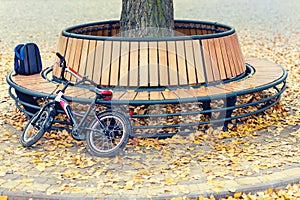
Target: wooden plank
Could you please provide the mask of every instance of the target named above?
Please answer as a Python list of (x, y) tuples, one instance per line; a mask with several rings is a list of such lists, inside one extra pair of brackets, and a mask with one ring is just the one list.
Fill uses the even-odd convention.
[(116, 36), (118, 33), (118, 32), (116, 28), (112, 28), (111, 33), (112, 37)]
[(113, 91), (112, 101), (113, 100), (118, 100), (126, 93), (123, 91)]
[(178, 99), (178, 96), (172, 91), (163, 91), (161, 92), (165, 100), (166, 99)]
[[(76, 43), (75, 57), (74, 58), (73, 69), (78, 72), (78, 70), (79, 72), (80, 62), (82, 51), (83, 40), (82, 39), (78, 39)], [(76, 81), (76, 79), (73, 75), (71, 78), (71, 81)]]
[(157, 86), (159, 85), (159, 81), (158, 63), (158, 46), (157, 42), (149, 42), (149, 80), (150, 86)]
[(179, 98), (179, 99), (182, 98), (182, 99), (187, 98), (195, 98), (195, 96), (188, 92), (187, 93), (188, 89), (177, 89), (173, 91)]
[(227, 51), (227, 53), (230, 63), (230, 67), (232, 75), (232, 77), (227, 77), (230, 78), (237, 76), (237, 73), (235, 67), (236, 63), (235, 65), (234, 53), (232, 51), (232, 47), (233, 49), (230, 39), (231, 36), (228, 36), (224, 38), (225, 40), (226, 47)]
[(214, 81), (213, 75), (213, 71), (212, 67), (211, 58), (209, 52), (209, 47), (208, 40), (202, 40), (202, 46), (204, 59), (205, 67), (206, 78), (206, 82), (210, 83)]
[(164, 97), (161, 92), (157, 91), (151, 91), (150, 94), (150, 100), (164, 100)]
[(131, 100), (134, 100), (137, 94), (137, 92), (134, 92), (128, 91), (124, 93), (119, 99), (120, 100), (127, 100), (125, 101), (129, 100), (127, 101)]
[(139, 86), (144, 86), (148, 87), (150, 85), (149, 82), (149, 63), (148, 46), (148, 42), (140, 42), (139, 53), (139, 61), (140, 59), (139, 68)]
[[(72, 66), (73, 58), (71, 58), (72, 53), (75, 49), (76, 48), (72, 48), (73, 44), (76, 39), (73, 38), (69, 38), (69, 40), (67, 46), (65, 57), (67, 67), (68, 66)], [(65, 73), (65, 78), (68, 80), (70, 80), (70, 74)]]
[(195, 61), (196, 73), (197, 77), (197, 81), (199, 84), (204, 83), (205, 83), (204, 67), (203, 64), (201, 51), (200, 42), (199, 40), (193, 40), (193, 49)]
[(88, 77), (88, 78), (93, 79), (94, 70), (95, 64), (95, 56), (96, 44), (97, 44), (96, 40), (90, 40), (89, 46), (87, 59), (87, 63), (85, 75), (89, 76)]
[[(103, 30), (98, 30), (97, 32), (97, 36), (103, 36)], [(101, 29), (102, 26), (103, 28), (103, 25), (97, 27), (100, 29)]]
[(178, 77), (177, 61), (176, 50), (176, 46), (175, 41), (169, 41), (167, 42), (168, 56), (169, 73), (170, 85), (173, 86), (177, 86), (179, 84)]
[(130, 57), (129, 74), (129, 86), (137, 87), (139, 84), (139, 49), (139, 43), (137, 42), (131, 42), (130, 45)]
[(126, 86), (128, 86), (129, 74), (129, 42), (121, 42), (121, 50), (120, 71), (119, 84), (121, 87)]
[(209, 50), (211, 59), (213, 74), (214, 82), (219, 82), (221, 79), (221, 77), (219, 69), (218, 62), (216, 54), (216, 50), (215, 46), (214, 39), (210, 39), (208, 40), (209, 44)]
[(239, 66), (240, 74), (244, 72), (246, 69), (245, 63), (242, 52), (240, 46), (237, 35), (235, 35), (234, 46), (235, 44), (236, 49), (236, 53), (238, 57), (237, 57), (239, 61), (240, 65)]
[(224, 67), (226, 75), (226, 78), (232, 77), (232, 74), (230, 66), (230, 62), (227, 52), (226, 43), (225, 45), (225, 40), (224, 38), (220, 38), (220, 42), (219, 40), (220, 43), (221, 51), (223, 59)]
[(224, 95), (230, 92), (228, 91), (227, 90), (223, 88), (219, 88), (215, 86), (210, 86), (208, 87), (191, 88), (190, 88), (188, 92), (193, 92), (193, 95), (197, 97), (201, 97), (217, 95)]
[(186, 62), (188, 78), (188, 84), (191, 85), (196, 85), (197, 83), (196, 72), (194, 56), (193, 49), (193, 44), (191, 40), (186, 40), (185, 42), (184, 40), (185, 46), (185, 52)]
[(137, 95), (136, 95), (134, 100), (149, 100), (150, 99), (150, 95), (149, 92), (138, 92)]
[(187, 69), (185, 55), (185, 50), (184, 41), (176, 41), (177, 59), (178, 70), (179, 78), (179, 85), (186, 85), (188, 84)]
[(104, 42), (99, 40), (96, 42), (95, 53), (95, 59), (93, 75), (93, 79), (96, 83), (100, 84), (101, 75), (102, 71), (103, 54)]
[(196, 29), (196, 34), (199, 35), (203, 35), (203, 31), (202, 31), (201, 27), (198, 27), (197, 31)]
[(83, 40), (81, 55), (79, 70), (78, 72), (80, 73), (78, 74), (85, 75), (87, 64), (87, 56), (88, 56), (89, 42), (91, 41), (87, 40)]
[(159, 61), (159, 82), (160, 86), (167, 86), (169, 83), (168, 67), (167, 62), (167, 51), (166, 42), (158, 42), (158, 46), (159, 58), (158, 63)]
[(101, 85), (106, 86), (108, 86), (109, 85), (110, 73), (111, 60), (112, 54), (112, 41), (104, 41), (103, 58), (103, 63), (102, 68), (103, 66), (101, 73)]
[(111, 63), (110, 78), (110, 86), (117, 86), (119, 83), (120, 63), (120, 57), (121, 43), (118, 41), (114, 41), (112, 45), (112, 59)]
[(192, 35), (191, 34), (191, 32), (190, 28), (185, 28), (184, 30), (184, 34), (188, 36)]
[(104, 28), (103, 32), (103, 36), (109, 36), (109, 30), (108, 32), (109, 26), (110, 25), (106, 24), (102, 27)]
[[(190, 28), (190, 35), (196, 35), (196, 29), (195, 28)], [(190, 23), (190, 26), (193, 27), (197, 25), (193, 23)]]
[[(58, 52), (62, 55), (64, 56), (66, 51), (67, 46), (68, 38), (62, 35), (60, 35), (60, 37), (58, 47)], [(60, 78), (61, 72), (61, 68), (57, 65), (55, 65), (53, 69), (53, 75), (59, 78)], [(56, 58), (56, 62), (59, 62), (59, 58), (57, 56)]]
[(227, 78), (224, 64), (222, 52), (222, 48), (221, 45), (220, 40), (221, 39), (218, 38), (214, 39), (216, 54), (218, 65), (220, 76), (221, 79), (224, 80)]
[[(68, 64), (67, 65), (72, 68), (74, 68), (75, 54), (77, 46), (78, 39), (74, 38), (71, 38), (69, 39), (72, 44), (69, 57), (68, 62)], [(72, 77), (70, 73), (68, 73), (67, 75), (66, 73), (66, 78), (67, 80), (71, 80)]]
[(71, 98), (84, 98), (86, 99), (95, 98), (95, 93), (90, 91), (86, 89), (73, 87), (70, 87), (66, 90), (65, 95)]
[(241, 73), (240, 70), (240, 64), (236, 50), (236, 47), (234, 42), (236, 34), (234, 34), (230, 36), (228, 42), (230, 43), (231, 47), (231, 51), (233, 55), (233, 59), (235, 64), (234, 67), (236, 74), (237, 75), (239, 75)]

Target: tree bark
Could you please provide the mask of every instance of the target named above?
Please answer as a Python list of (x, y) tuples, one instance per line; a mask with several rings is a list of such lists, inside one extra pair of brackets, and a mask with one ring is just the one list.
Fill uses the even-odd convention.
[(122, 9), (120, 22), (121, 28), (121, 36), (126, 37), (163, 37), (172, 36), (174, 27), (174, 21), (173, 0), (122, 0)]

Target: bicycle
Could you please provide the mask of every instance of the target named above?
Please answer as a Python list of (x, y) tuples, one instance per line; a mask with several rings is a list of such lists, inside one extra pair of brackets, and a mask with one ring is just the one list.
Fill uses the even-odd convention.
[[(72, 126), (71, 134), (74, 139), (79, 140), (86, 140), (87, 148), (92, 155), (99, 157), (112, 157), (118, 155), (122, 149), (126, 146), (131, 132), (131, 123), (127, 116), (121, 112), (108, 109), (104, 111), (97, 111), (96, 107), (98, 98), (105, 101), (112, 99), (112, 92), (109, 90), (104, 90), (98, 87), (98, 86), (94, 81), (87, 78), (87, 76), (83, 76), (70, 67), (66, 67), (66, 62), (64, 57), (58, 53), (56, 53), (60, 60), (58, 64), (62, 68), (60, 81), (63, 82), (63, 88), (55, 93), (58, 94), (53, 101), (45, 103), (41, 108), (29, 121), (22, 134), (21, 143), (24, 147), (29, 147), (36, 143), (45, 133), (50, 131), (55, 118), (61, 109), (67, 116), (71, 122)], [(90, 84), (86, 88), (95, 93), (95, 97), (89, 105), (87, 110), (82, 116), (81, 120), (77, 120), (67, 100), (64, 96), (66, 89), (71, 86), (85, 85), (86, 81)], [(64, 76), (65, 72), (68, 72), (75, 76), (78, 81), (74, 83), (67, 80)], [(89, 124), (86, 127), (85, 124)], [(85, 130), (86, 134), (83, 133)]]

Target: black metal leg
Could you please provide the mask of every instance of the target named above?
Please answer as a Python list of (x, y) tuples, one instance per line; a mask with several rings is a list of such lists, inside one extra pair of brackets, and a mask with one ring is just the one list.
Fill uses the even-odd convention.
[[(210, 103), (211, 105), (211, 100), (206, 100), (208, 101), (204, 101), (203, 100), (202, 105), (204, 111), (209, 110), (211, 110), (211, 106)], [(206, 117), (209, 117), (211, 120), (212, 114), (211, 112), (206, 112), (208, 113), (204, 113), (205, 118)]]
[[(233, 97), (227, 97), (226, 100), (226, 106), (227, 108), (230, 107), (235, 106), (235, 105), (237, 101), (237, 97), (235, 96), (231, 96)], [(225, 119), (230, 118), (231, 118), (231, 117), (233, 110), (234, 109), (226, 109), (225, 118)], [(228, 125), (231, 120), (225, 120), (224, 122), (223, 131), (227, 131), (228, 129)]]

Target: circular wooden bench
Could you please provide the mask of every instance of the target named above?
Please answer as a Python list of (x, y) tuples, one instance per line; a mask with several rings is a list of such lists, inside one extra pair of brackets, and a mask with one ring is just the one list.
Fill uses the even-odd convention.
[[(149, 105), (160, 105), (177, 104), (183, 107), (194, 103), (199, 105), (198, 109), (177, 109), (177, 111), (164, 111), (164, 109), (159, 113), (134, 113), (133, 118), (167, 119), (171, 117), (183, 117), (175, 123), (160, 121), (154, 124), (135, 124), (134, 128), (139, 131), (134, 135), (140, 135), (140, 130), (152, 128), (157, 129), (197, 126), (203, 124), (222, 122), (226, 125), (228, 121), (259, 113), (276, 104), (285, 88), (287, 73), (285, 69), (278, 65), (269, 61), (251, 58), (244, 59), (239, 44), (236, 32), (232, 27), (216, 23), (193, 21), (182, 21), (176, 20), (174, 37), (162, 38), (124, 38), (119, 35), (119, 21), (110, 21), (87, 24), (71, 27), (63, 30), (60, 37), (58, 51), (65, 56), (68, 65), (80, 73), (88, 76), (103, 87), (111, 89), (115, 92), (111, 104), (132, 106)], [(25, 76), (7, 76), (7, 81), (11, 87), (30, 96), (43, 97), (47, 96), (55, 87), (53, 83), (61, 76), (61, 69), (55, 65), (43, 71), (42, 75), (31, 75), (30, 80)], [(87, 102), (94, 96), (89, 91), (78, 88), (72, 88), (66, 92), (69, 99), (76, 102)], [(263, 93), (263, 98), (256, 100), (242, 101), (245, 96), (253, 93)], [(204, 120), (200, 117), (222, 112), (226, 113), (221, 117), (209, 120)], [(210, 102), (215, 100), (223, 100), (223, 107), (212, 107)], [(26, 102), (22, 102), (15, 96), (10, 87), (10, 94), (19, 103), (29, 106)], [(65, 74), (69, 80), (75, 81), (75, 77)], [(248, 109), (248, 112), (234, 112), (239, 109)], [(168, 135), (169, 133), (159, 133), (154, 135)], [(193, 116), (196, 120), (185, 119)]]
[[(246, 69), (244, 61), (235, 30), (231, 27), (215, 23), (189, 21), (188, 23), (184, 21), (175, 21), (175, 28), (174, 37), (162, 38), (126, 38), (120, 37), (118, 21), (110, 21), (108, 22), (95, 23), (76, 26), (63, 30), (59, 42), (59, 52), (66, 57), (67, 64), (80, 73), (87, 75), (102, 86), (107, 87), (127, 87), (125, 88), (150, 87), (195, 86), (205, 84), (218, 82), (236, 77), (244, 73)], [(54, 67), (53, 72), (54, 76), (60, 77), (60, 68)]]

